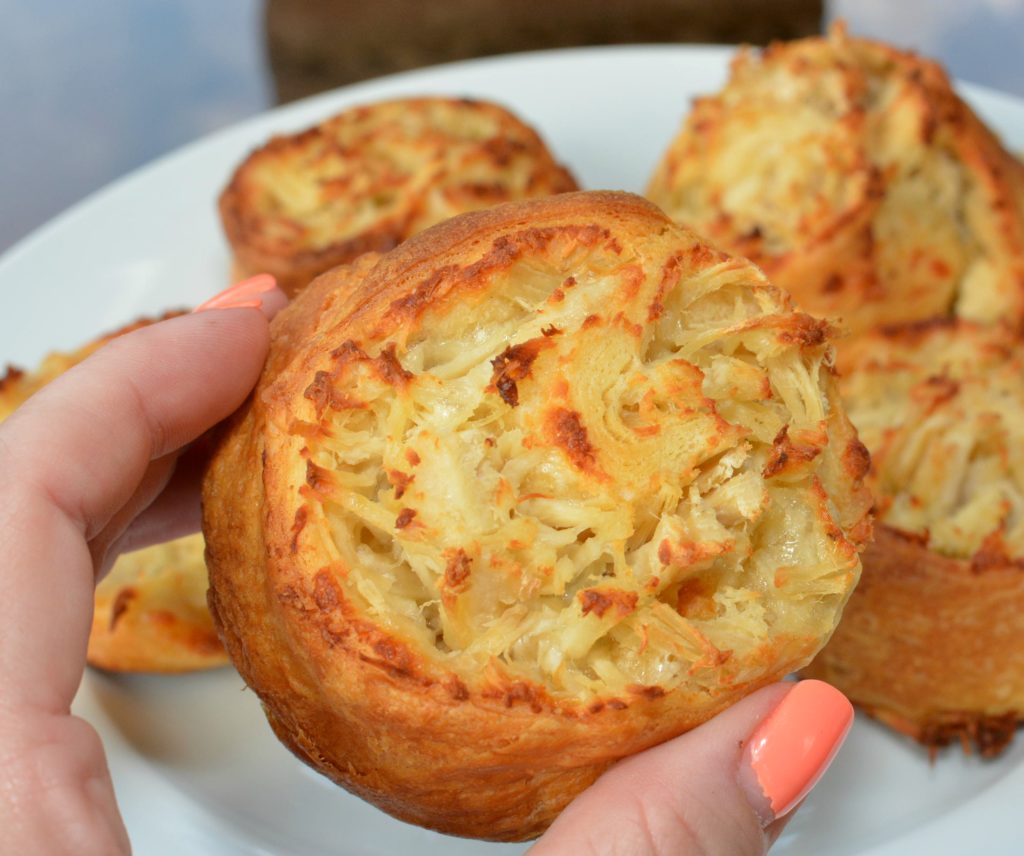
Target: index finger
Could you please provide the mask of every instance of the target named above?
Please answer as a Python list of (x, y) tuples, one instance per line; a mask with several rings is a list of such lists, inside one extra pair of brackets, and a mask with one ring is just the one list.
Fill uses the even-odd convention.
[(267, 320), (258, 310), (232, 309), (186, 315), (121, 336), (44, 389), (0, 426), (0, 469), (7, 477), (0, 482), (0, 523), (7, 566), (0, 580), (0, 672), (6, 684), (0, 705), (32, 707), (56, 712), (66, 710), (81, 677), (88, 634), (94, 577), (88, 540), (114, 516), (134, 492), (152, 460), (178, 449), (234, 410), (253, 387), (265, 357), (269, 339)]

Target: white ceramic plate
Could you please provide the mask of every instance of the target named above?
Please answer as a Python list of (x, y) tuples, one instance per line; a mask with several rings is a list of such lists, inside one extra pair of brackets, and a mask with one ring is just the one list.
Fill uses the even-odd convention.
[[(560, 51), (469, 62), (401, 75), (333, 92), (269, 113), (193, 145), (121, 181), (70, 210), (0, 258), (0, 359), (31, 366), (48, 350), (73, 346), (137, 317), (199, 302), (227, 284), (229, 263), (215, 211), (216, 197), (236, 163), (272, 133), (298, 130), (352, 104), (386, 97), (430, 93), (475, 96), (499, 100), (533, 123), (585, 187), (641, 190), (659, 155), (678, 127), (692, 96), (714, 90), (724, 81), (730, 49), (707, 47), (631, 47)], [(493, 856), (523, 852), (524, 846), (487, 844), (445, 837), (396, 822), (306, 770), (274, 739), (255, 699), (232, 670), (175, 678), (86, 675), (74, 709), (94, 724), (105, 740), (120, 803), (138, 854), (166, 854), (475, 854)], [(1024, 801), (1024, 739), (997, 761), (986, 763), (951, 750), (930, 765), (924, 752), (860, 717), (842, 753), (777, 845), (773, 853), (892, 856), (916, 853), (950, 856), (976, 851), (989, 856), (1024, 852), (1018, 818)], [(1024, 146), (1024, 102), (966, 86), (965, 94), (1016, 150)]]

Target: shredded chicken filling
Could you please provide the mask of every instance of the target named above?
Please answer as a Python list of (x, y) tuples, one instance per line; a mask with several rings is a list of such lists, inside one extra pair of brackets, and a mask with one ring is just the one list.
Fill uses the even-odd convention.
[(924, 333), (909, 330), (900, 337), (876, 337), (859, 344), (844, 372), (843, 391), (851, 416), (873, 456), (873, 485), (879, 500), (879, 519), (898, 529), (926, 537), (929, 547), (944, 555), (968, 560), (986, 545), (1009, 559), (1024, 555), (1024, 462), (1015, 451), (1024, 445), (1024, 366), (1013, 338), (998, 329), (985, 330), (963, 322), (951, 322)]
[[(708, 688), (750, 678), (748, 654), (763, 648), (786, 658), (786, 643), (769, 648), (771, 638), (805, 644), (808, 634), (827, 633), (858, 569), (834, 533), (847, 524), (827, 497), (849, 489), (836, 464), (825, 345), (794, 343), (777, 292), (766, 286), (750, 287), (751, 269), (741, 262), (722, 262), (665, 289), (665, 259), (566, 249), (561, 258), (556, 246), (551, 263), (515, 262), (483, 296), (461, 295), (458, 303), (428, 313), (419, 332), (401, 342), (378, 343), (367, 353), (354, 342), (335, 368), (336, 401), (325, 415), (327, 436), (309, 444), (310, 477), (330, 519), (346, 592), (372, 619), (429, 646), (453, 667), (476, 675), (496, 658), (507, 671), (541, 681), (552, 693), (580, 696), (638, 685), (669, 688), (684, 681)], [(566, 270), (587, 270), (583, 282), (566, 276)]]

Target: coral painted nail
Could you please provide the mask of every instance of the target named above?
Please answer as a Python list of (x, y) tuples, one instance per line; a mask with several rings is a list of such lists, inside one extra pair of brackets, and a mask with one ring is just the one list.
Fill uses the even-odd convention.
[(286, 304), (288, 298), (278, 289), (275, 278), (269, 274), (260, 274), (236, 283), (224, 291), (196, 307), (192, 312), (200, 312), (213, 309), (242, 308), (259, 308), (269, 319)]
[[(758, 727), (748, 740), (744, 755), (744, 763), (753, 774), (753, 782), (764, 797), (752, 800), (766, 825), (790, 812), (811, 790), (831, 763), (852, 725), (854, 713), (850, 703), (842, 693), (822, 681), (806, 680), (798, 683)], [(768, 811), (762, 809), (766, 799)]]

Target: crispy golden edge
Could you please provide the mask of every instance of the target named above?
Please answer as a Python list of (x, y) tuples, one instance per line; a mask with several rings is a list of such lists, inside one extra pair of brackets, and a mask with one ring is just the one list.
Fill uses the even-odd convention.
[[(414, 237), (381, 259), (361, 260), (359, 269), (339, 268), (320, 277), (274, 321), (271, 356), (254, 395), (224, 431), (204, 484), (204, 527), (211, 578), (210, 607), (236, 667), (260, 696), (273, 729), (293, 752), (348, 789), (402, 819), (456, 834), (500, 840), (519, 840), (539, 835), (569, 800), (623, 753), (639, 751), (700, 723), (732, 701), (650, 693), (600, 700), (586, 707), (552, 698), (541, 688), (525, 682), (496, 684), (478, 693), (355, 613), (327, 572), (315, 574), (315, 589), (299, 583), (287, 545), (306, 521), (281, 521), (268, 506), (264, 483), (274, 465), (265, 446), (275, 384), (285, 373), (301, 373), (296, 343), (331, 348), (326, 332), (341, 326), (352, 336), (416, 327), (427, 306), (474, 284), (442, 285), (432, 275), (437, 257), (459, 257), (511, 230), (556, 229), (579, 218), (603, 223), (617, 236), (660, 229), (670, 222), (657, 207), (626, 193), (569, 194), (465, 215)], [(349, 682), (341, 703), (337, 688), (322, 683), (327, 658)], [(862, 456), (850, 452), (842, 464), (862, 474)], [(767, 673), (742, 689), (749, 692), (777, 677)], [(552, 770), (552, 746), (563, 747), (563, 756)], [(336, 746), (346, 746), (344, 760), (327, 753)], [(480, 769), (480, 757), (490, 757), (494, 763)], [(494, 793), (501, 788), (502, 802), (496, 806)], [(868, 535), (867, 524), (852, 538)], [(459, 782), (456, 795), (448, 781)], [(777, 655), (766, 649), (766, 662)]]
[(863, 575), (830, 642), (801, 674), (831, 682), (869, 714), (933, 750), (958, 742), (986, 757), (996, 756), (1011, 742), (1017, 724), (1024, 720), (1024, 692), (1020, 678), (1024, 673), (1024, 647), (1017, 643), (1024, 634), (1024, 574), (1017, 563), (995, 564), (980, 571), (975, 563), (940, 556), (928, 549), (922, 539), (875, 522), (875, 540), (862, 555)]
[[(384, 102), (353, 108), (316, 126), (295, 134), (274, 137), (266, 144), (252, 153), (237, 167), (219, 199), (218, 206), (225, 235), (233, 251), (237, 270), (244, 276), (264, 272), (273, 273), (284, 292), (294, 295), (316, 276), (338, 265), (348, 263), (368, 252), (388, 252), (411, 235), (405, 218), (398, 220), (383, 218), (359, 232), (347, 233), (342, 228), (333, 242), (321, 247), (303, 246), (301, 239), (286, 248), (266, 239), (262, 233), (263, 222), (275, 215), (261, 212), (249, 189), (250, 175), (257, 165), (303, 150), (329, 132), (330, 125), (351, 115), (372, 115), (375, 108), (402, 104), (411, 111), (438, 104), (455, 109), (465, 108), (485, 112), (525, 141), (526, 154), (534, 160), (534, 182), (538, 189), (527, 195), (545, 195), (578, 190), (577, 184), (568, 169), (556, 163), (537, 132), (501, 106), (478, 100), (439, 98), (412, 98), (397, 102)], [(500, 167), (495, 167), (495, 176), (500, 176)]]

